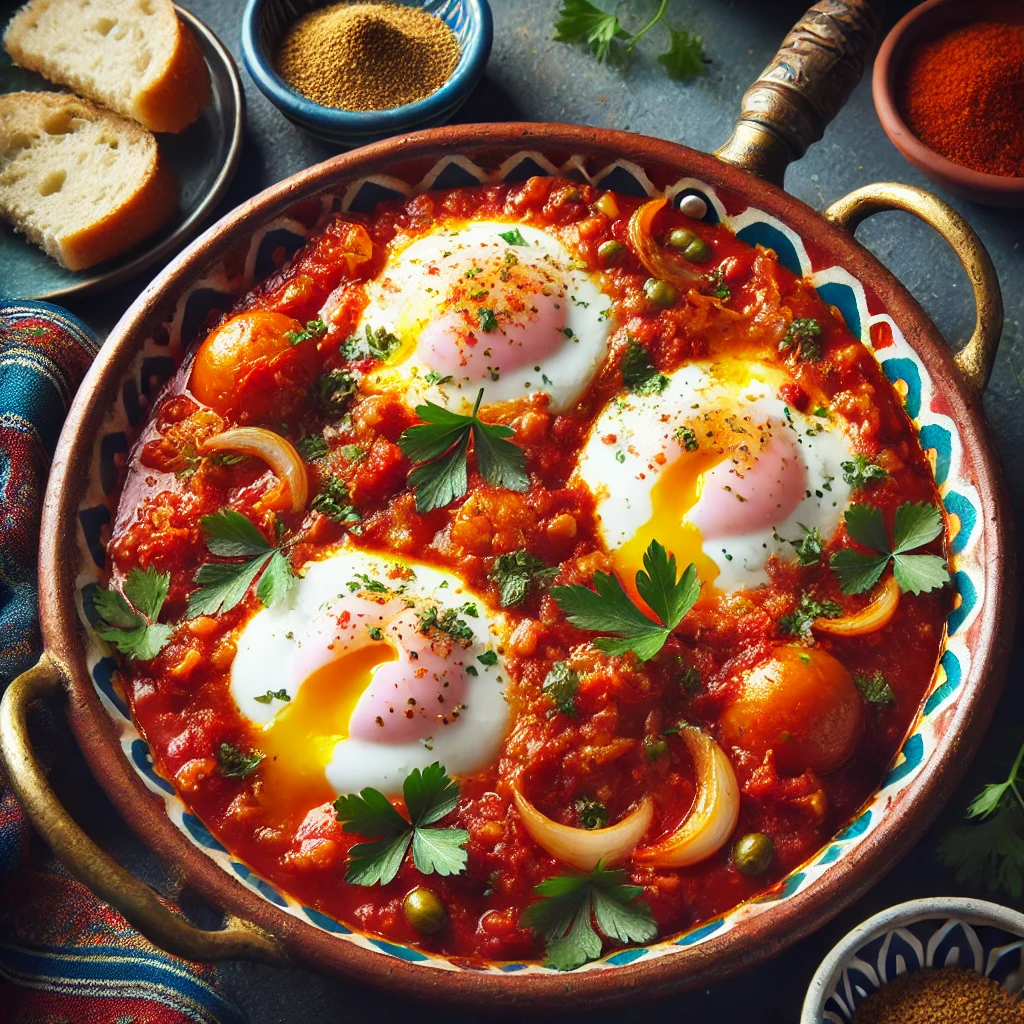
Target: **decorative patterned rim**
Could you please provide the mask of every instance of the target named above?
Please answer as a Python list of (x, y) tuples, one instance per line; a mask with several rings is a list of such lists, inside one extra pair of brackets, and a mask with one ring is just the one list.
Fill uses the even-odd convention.
[[(253, 223), (244, 242), (238, 223), (215, 227), (143, 294), (115, 333), (119, 359), (100, 360), (90, 378), (103, 376), (108, 401), (118, 372), (116, 408), (85, 400), (68, 428), (74, 436), (90, 417), (97, 426), (88, 467), (82, 450), (73, 472), (89, 484), (84, 494), (61, 494), (63, 472), (47, 502), (47, 520), (76, 513), (79, 565), (74, 590), (78, 620), (86, 625), (81, 592), (96, 581), (119, 468), (151, 397), (173, 369), (177, 347), (191, 337), (220, 297), (240, 294), (298, 247), (332, 209), (363, 210), (386, 198), (431, 188), (560, 173), (639, 195), (700, 193), (708, 200), (708, 219), (726, 222), (744, 241), (771, 246), (790, 269), (809, 276), (824, 298), (842, 311), (854, 334), (872, 348), (920, 431), (954, 530), (952, 557), (958, 594), (943, 655), (916, 723), (876, 795), (825, 847), (768, 892), (680, 936), (644, 948), (619, 951), (566, 977), (533, 963), (470, 965), (352, 931), (283, 895), (222, 849), (156, 772), (113, 684), (114, 660), (86, 627), (86, 664), (107, 724), (99, 726), (92, 706), (71, 720), (88, 756), (91, 743), (114, 742), (159, 808), (142, 812), (101, 775), (126, 818), (146, 838), (168, 840), (166, 821), (235, 885), (216, 881), (196, 863), (202, 889), (283, 937), (311, 961), (382, 983), (388, 976), (423, 994), (474, 1002), (507, 992), (516, 1004), (630, 996), (627, 990), (645, 975), (647, 995), (720, 976), (775, 951), (820, 924), (874, 882), (883, 866), (878, 840), (884, 837), (888, 863), (922, 831), (954, 784), (992, 711), (1007, 653), (994, 624), (1012, 598), (1002, 531), (987, 531), (977, 484), (983, 481), (990, 507), (1005, 502), (979, 419), (964, 400), (948, 358), (916, 304), (873, 259), (786, 194), (691, 150), (630, 136), (549, 126), (515, 126), (515, 136), (537, 134), (544, 149), (518, 150), (507, 128), (474, 126), (403, 140), (402, 164), (379, 159), (389, 143), (329, 162), (273, 189), (249, 205), (279, 214)], [(57, 583), (44, 626), (46, 636), (57, 635), (69, 661), (82, 660), (59, 620), (71, 614), (67, 593)], [(233, 237), (230, 259), (215, 260), (207, 250), (223, 232)], [(387, 955), (392, 966), (372, 965), (383, 958), (343, 954), (341, 945)], [(500, 162), (463, 155), (473, 146), (489, 155), (502, 150)], [(642, 164), (613, 154), (649, 149)], [(982, 694), (978, 650), (991, 673)], [(43, 546), (42, 559), (59, 557), (60, 542)], [(139, 320), (163, 326), (140, 339)], [(92, 764), (111, 766), (108, 753), (97, 752)], [(907, 337), (929, 351), (929, 368)], [(244, 209), (232, 219), (246, 224), (253, 210)], [(680, 167), (694, 167), (699, 176), (680, 176)], [(463, 135), (461, 147), (438, 138)], [(85, 681), (72, 670), (74, 693)], [(861, 272), (856, 277), (839, 264), (840, 259)], [(864, 276), (881, 282), (878, 288), (865, 287)], [(974, 687), (960, 710), (969, 678)], [(357, 173), (377, 163), (378, 174)], [(258, 899), (242, 899), (238, 886)], [(689, 972), (683, 952), (694, 954)]]

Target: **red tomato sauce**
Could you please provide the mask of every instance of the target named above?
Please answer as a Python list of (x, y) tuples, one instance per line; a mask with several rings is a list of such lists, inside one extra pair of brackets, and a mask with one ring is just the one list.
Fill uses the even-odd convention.
[[(335, 220), (234, 309), (266, 317), (260, 359), (237, 369), (222, 361), (202, 392), (218, 409), (203, 404), (189, 385), (190, 357), (158, 401), (133, 454), (108, 554), (114, 585), (136, 566), (170, 573), (170, 589), (160, 620), (176, 626), (169, 642), (150, 662), (121, 659), (121, 682), (159, 770), (226, 848), (281, 890), (351, 926), (469, 961), (538, 958), (544, 944), (519, 920), (536, 884), (567, 869), (532, 842), (511, 799), (510, 780), (524, 773), (524, 789), (545, 815), (577, 826), (574, 802), (583, 795), (601, 800), (615, 823), (647, 792), (656, 806), (649, 841), (686, 819), (696, 790), (688, 749), (667, 727), (682, 718), (719, 738), (723, 712), (738, 696), (744, 674), (782, 644), (812, 642), (781, 633), (780, 623), (807, 589), (852, 611), (867, 599), (842, 596), (827, 555), (849, 544), (841, 527), (815, 566), (769, 560), (770, 584), (726, 599), (698, 602), (653, 661), (577, 652), (590, 635), (570, 625), (550, 595), (538, 588), (507, 615), (518, 624), (505, 650), (511, 723), (497, 763), (475, 777), (461, 778), (459, 806), (444, 822), (469, 830), (468, 868), (461, 876), (423, 878), (408, 859), (392, 883), (367, 888), (344, 881), (348, 849), (360, 837), (344, 833), (328, 800), (271, 812), (261, 801), (260, 770), (245, 778), (225, 777), (215, 755), (220, 743), (258, 748), (259, 733), (238, 711), (227, 686), (238, 632), (260, 606), (253, 592), (221, 616), (185, 616), (197, 569), (210, 559), (200, 528), (200, 517), (228, 507), (247, 515), (270, 538), (280, 522), (294, 567), (320, 557), (344, 539), (346, 528), (307, 508), (294, 513), (268, 499), (275, 478), (259, 459), (220, 460), (199, 454), (201, 440), (233, 425), (262, 425), (296, 442), (334, 422), (327, 456), (307, 464), (311, 494), (331, 475), (345, 481), (363, 531), (349, 542), (374, 551), (388, 551), (448, 570), (497, 609), (497, 584), (487, 576), (497, 556), (524, 548), (558, 573), (557, 583), (586, 583), (610, 562), (595, 533), (594, 497), (570, 477), (592, 421), (623, 386), (619, 365), (627, 333), (647, 350), (652, 365), (664, 372), (726, 352), (777, 363), (792, 377), (779, 397), (801, 412), (823, 406), (843, 424), (856, 450), (881, 464), (889, 475), (869, 491), (890, 526), (902, 501), (938, 502), (932, 471), (898, 398), (874, 359), (809, 285), (778, 264), (773, 253), (744, 245), (723, 227), (693, 222), (668, 208), (659, 215), (657, 235), (686, 225), (710, 247), (711, 259), (701, 267), (730, 291), (725, 300), (697, 287), (667, 309), (653, 308), (643, 295), (648, 273), (630, 251), (619, 265), (602, 269), (597, 247), (611, 238), (623, 242), (636, 199), (615, 194), (613, 217), (593, 205), (604, 193), (576, 183), (538, 177), (525, 182), (429, 193)], [(399, 395), (354, 393), (338, 417), (318, 384), (330, 371), (370, 368), (372, 359), (346, 364), (341, 352), (365, 305), (363, 282), (379, 272), (394, 236), (483, 218), (553, 229), (583, 266), (602, 273), (602, 289), (615, 303), (610, 352), (581, 401), (569, 413), (553, 414), (542, 394), (485, 410), (486, 418), (508, 424), (525, 453), (531, 486), (522, 494), (483, 483), (471, 456), (468, 494), (445, 508), (420, 514), (405, 480), (411, 468), (396, 442), (418, 420)], [(891, 707), (865, 706), (854, 756), (833, 771), (780, 771), (774, 755), (725, 746), (742, 794), (738, 825), (731, 840), (709, 859), (682, 869), (627, 866), (666, 938), (765, 890), (817, 851), (874, 791), (913, 721), (936, 667), (950, 601), (948, 589), (902, 598), (892, 622), (878, 632), (846, 639), (815, 633), (814, 646), (836, 657), (854, 676), (882, 673), (897, 698)], [(428, 885), (447, 907), (448, 923), (437, 935), (418, 935), (402, 915), (403, 898), (418, 884)], [(557, 713), (541, 687), (552, 664), (573, 657), (581, 676), (575, 717)], [(754, 879), (735, 869), (732, 841), (748, 832), (764, 832), (774, 840), (774, 857), (767, 873)], [(821, 359), (804, 361), (778, 347), (792, 319), (804, 317), (819, 320)], [(281, 324), (316, 319), (331, 295), (334, 311), (322, 337), (280, 345)], [(668, 752), (651, 760), (644, 738), (663, 737)], [(340, 448), (355, 444), (366, 453), (356, 461), (344, 459)], [(700, 675), (695, 693), (682, 684), (687, 668)]]

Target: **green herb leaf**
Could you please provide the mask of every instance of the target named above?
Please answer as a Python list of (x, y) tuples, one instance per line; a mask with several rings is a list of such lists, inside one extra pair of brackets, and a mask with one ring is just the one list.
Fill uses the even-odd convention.
[(904, 503), (897, 508), (895, 516), (893, 554), (900, 554), (920, 547), (932, 541), (941, 534), (943, 527), (941, 514), (934, 504), (926, 502), (914, 503)]
[(608, 823), (608, 811), (604, 804), (588, 797), (582, 797), (575, 800), (574, 807), (578, 815), (580, 827), (588, 830), (592, 830), (606, 827)]
[(670, 49), (656, 58), (665, 69), (671, 79), (686, 81), (698, 76), (707, 74), (702, 38), (689, 32), (677, 30), (666, 24), (670, 35)]
[(521, 922), (547, 941), (547, 963), (558, 970), (572, 970), (598, 957), (601, 951), (601, 942), (591, 919), (596, 919), (597, 926), (607, 938), (621, 942), (648, 942), (657, 935), (657, 927), (648, 905), (637, 900), (643, 888), (625, 884), (625, 870), (607, 870), (600, 863), (588, 874), (555, 876), (535, 886), (534, 891), (542, 899), (527, 908)]
[(201, 587), (189, 597), (187, 613), (190, 619), (203, 615), (218, 615), (235, 607), (245, 596), (252, 582), (270, 559), (271, 551), (243, 562), (231, 563), (207, 563), (200, 567), (193, 580)]
[(865, 504), (853, 504), (845, 513), (845, 525), (850, 538), (859, 544), (879, 552), (888, 552), (888, 540), (885, 529), (881, 509)]
[(115, 645), (120, 652), (133, 660), (144, 661), (153, 659), (167, 643), (173, 627), (156, 622), (167, 595), (170, 581), (170, 573), (159, 573), (152, 565), (144, 570), (136, 566), (131, 569), (123, 584), (124, 595), (112, 589), (97, 589), (92, 592), (92, 607), (97, 620), (93, 625), (98, 636)]
[(299, 331), (290, 332), (286, 335), (287, 339), (292, 345), (296, 345), (306, 341), (316, 340), (324, 336), (327, 330), (327, 326), (322, 319), (317, 318), (306, 322), (305, 328)]
[(254, 773), (266, 756), (259, 750), (246, 751), (225, 742), (217, 748), (217, 757), (222, 775), (229, 777), (245, 778)]
[(531, 588), (540, 588), (547, 584), (558, 572), (558, 567), (548, 567), (541, 561), (533, 556), (525, 549), (500, 555), (495, 561), (488, 575), (498, 584), (500, 606), (504, 608), (518, 606), (524, 601)]
[(823, 549), (821, 535), (818, 527), (808, 527), (801, 523), (799, 525), (804, 534), (799, 541), (787, 541), (792, 545), (797, 556), (798, 563), (803, 566), (815, 565), (820, 561)]
[(264, 606), (269, 607), (275, 604), (285, 596), (295, 583), (296, 577), (287, 558), (278, 549), (273, 552), (257, 585), (257, 596)]
[(510, 245), (524, 247), (528, 245), (519, 228), (517, 227), (505, 232), (499, 232), (499, 236)]
[(557, 711), (571, 717), (576, 716), (575, 696), (578, 690), (580, 681), (578, 674), (563, 661), (555, 661), (548, 672), (542, 685), (542, 690), (551, 697)]
[(325, 457), (329, 450), (329, 446), (323, 434), (313, 434), (303, 438), (296, 444), (296, 448), (303, 459), (307, 461), (317, 461)]
[(968, 825), (948, 832), (938, 847), (938, 857), (946, 866), (955, 869), (956, 882), (993, 892), (1000, 890), (1016, 901), (1024, 897), (1024, 812), (1016, 801), (1004, 799), (979, 823)]
[(869, 676), (858, 675), (854, 677), (855, 684), (867, 701), (874, 706), (882, 707), (891, 706), (896, 703), (896, 697), (894, 692), (884, 676), (880, 671), (876, 671), (873, 675)]
[(480, 325), (481, 331), (488, 333), (492, 332), (498, 328), (498, 322), (494, 311), (490, 309), (482, 308), (477, 310), (477, 315)]
[(864, 489), (887, 478), (889, 474), (886, 470), (862, 454), (855, 454), (853, 461), (845, 461), (840, 463), (845, 482), (855, 489)]
[(830, 560), (830, 567), (840, 580), (842, 592), (847, 595), (863, 593), (871, 590), (879, 581), (889, 560), (888, 554), (872, 554), (860, 552), (848, 547), (833, 554)]
[(463, 829), (438, 827), (435, 823), (455, 809), (458, 801), (458, 787), (437, 761), (422, 770), (413, 769), (403, 784), (403, 795), (410, 818), (401, 815), (383, 794), (373, 788), (366, 788), (358, 795), (339, 796), (334, 805), (345, 832), (357, 834), (376, 841), (352, 845), (346, 880), (359, 885), (387, 884), (397, 875), (411, 843), (415, 867), (423, 874), (435, 873), (443, 876), (464, 873), (468, 856), (463, 848), (471, 836)]
[(464, 619), (459, 618), (456, 609), (449, 608), (439, 615), (436, 605), (417, 612), (420, 623), (420, 632), (426, 635), (435, 632), (444, 634), (464, 646), (468, 645), (476, 636), (473, 630)]
[(622, 358), (621, 367), (624, 387), (634, 393), (644, 395), (660, 394), (668, 386), (669, 378), (658, 371), (651, 363), (646, 349), (630, 335), (627, 335), (627, 344)]
[(273, 547), (254, 524), (245, 516), (234, 510), (226, 508), (219, 512), (201, 517), (200, 523), (207, 547), (212, 554), (223, 557), (241, 557), (258, 555), (270, 551)]
[(270, 704), (274, 699), (284, 702), (290, 702), (291, 698), (287, 691), (283, 688), (276, 690), (268, 689), (265, 694), (252, 698), (257, 702), (265, 704)]
[(811, 318), (797, 318), (792, 321), (786, 334), (778, 346), (780, 351), (786, 351), (795, 347), (797, 359), (817, 360), (821, 358), (820, 343), (816, 340), (821, 332), (821, 326), (818, 320)]
[(658, 622), (653, 621), (633, 602), (615, 576), (601, 572), (595, 573), (593, 581), (595, 590), (579, 585), (553, 587), (550, 592), (571, 623), (583, 629), (613, 634), (613, 637), (599, 637), (594, 642), (595, 646), (609, 654), (622, 654), (632, 650), (641, 661), (650, 660), (660, 651), (669, 635), (696, 601), (700, 591), (695, 565), (689, 565), (677, 581), (675, 555), (669, 555), (660, 543), (652, 541), (644, 555), (644, 570), (637, 573), (635, 582), (639, 594), (659, 618)]
[(554, 40), (569, 43), (585, 43), (600, 63), (609, 59), (613, 40), (630, 38), (616, 17), (605, 13), (587, 0), (562, 0), (555, 26)]
[(381, 327), (375, 330), (366, 324), (363, 337), (354, 336), (342, 343), (340, 350), (343, 358), (347, 360), (356, 360), (370, 358), (384, 362), (400, 347), (400, 340), (392, 333)]
[(334, 370), (320, 376), (317, 380), (315, 386), (315, 396), (317, 404), (324, 413), (331, 414), (336, 414), (343, 411), (349, 403), (357, 388), (357, 381), (355, 376), (347, 370)]
[(841, 607), (836, 603), (831, 601), (819, 602), (811, 594), (803, 593), (796, 609), (791, 613), (782, 617), (779, 621), (779, 628), (781, 633), (797, 636), (803, 636), (810, 633), (814, 620), (821, 617), (828, 618), (833, 618), (841, 616)]
[(357, 524), (361, 524), (361, 517), (357, 510), (350, 504), (348, 488), (338, 477), (329, 477), (323, 483), (320, 490), (310, 502), (311, 510), (318, 512), (334, 522), (347, 527), (353, 533), (360, 532)]

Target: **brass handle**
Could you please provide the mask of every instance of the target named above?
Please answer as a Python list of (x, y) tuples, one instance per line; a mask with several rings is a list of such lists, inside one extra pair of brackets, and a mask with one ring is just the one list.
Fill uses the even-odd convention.
[(228, 914), (222, 931), (207, 931), (193, 926), (162, 904), (151, 889), (128, 873), (85, 834), (60, 803), (33, 753), (27, 727), (27, 708), (37, 698), (62, 692), (63, 672), (46, 653), (37, 664), (12, 681), (0, 703), (0, 748), (13, 788), (31, 823), (69, 870), (95, 894), (115, 908), (136, 929), (161, 949), (183, 958), (198, 961), (242, 959), (283, 966), (288, 960), (276, 938)]
[(743, 97), (740, 117), (729, 140), (714, 155), (782, 188), (786, 166), (803, 156), (809, 146), (821, 138), (825, 128), (843, 106), (860, 79), (869, 56), (873, 52), (884, 15), (884, 0), (818, 0), (786, 37), (776, 55)]
[(983, 392), (991, 374), (1003, 326), (1003, 304), (997, 274), (985, 247), (973, 229), (950, 205), (924, 190), (899, 183), (874, 183), (855, 190), (829, 206), (822, 215), (831, 223), (852, 233), (863, 220), (878, 212), (900, 210), (911, 213), (938, 231), (956, 253), (970, 280), (976, 304), (976, 324), (970, 339), (953, 358), (965, 382), (976, 399)]

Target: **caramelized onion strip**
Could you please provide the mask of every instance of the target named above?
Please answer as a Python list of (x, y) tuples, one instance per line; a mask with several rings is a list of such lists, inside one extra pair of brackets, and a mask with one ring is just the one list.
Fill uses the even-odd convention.
[(658, 867), (682, 867), (704, 860), (719, 850), (731, 836), (738, 821), (740, 802), (739, 787), (729, 759), (713, 739), (695, 726), (683, 726), (679, 737), (686, 743), (695, 767), (697, 787), (693, 805), (686, 819), (675, 832), (655, 844), (636, 849), (632, 857), (635, 863)]
[(282, 502), (290, 504), (291, 511), (298, 512), (305, 508), (308, 498), (308, 479), (303, 461), (291, 443), (275, 432), (259, 427), (240, 427), (227, 430), (206, 440), (200, 448), (204, 452), (227, 451), (237, 452), (262, 459), (279, 479)]
[(875, 632), (883, 628), (892, 620), (900, 600), (900, 589), (894, 577), (890, 576), (875, 592), (870, 602), (856, 613), (834, 618), (819, 617), (814, 620), (812, 628), (818, 631), (841, 636), (855, 636)]
[(637, 808), (616, 824), (603, 828), (589, 830), (562, 825), (545, 816), (524, 797), (517, 782), (513, 787), (513, 796), (524, 825), (533, 840), (548, 853), (571, 866), (587, 871), (592, 870), (601, 860), (607, 865), (626, 860), (649, 826), (653, 815), (653, 801), (646, 794)]
[(682, 264), (669, 258), (653, 237), (652, 226), (655, 217), (668, 202), (664, 197), (647, 202), (638, 208), (632, 215), (629, 222), (627, 232), (628, 241), (642, 264), (653, 277), (670, 283), (683, 290), (688, 290), (700, 280), (701, 273), (688, 264)]

